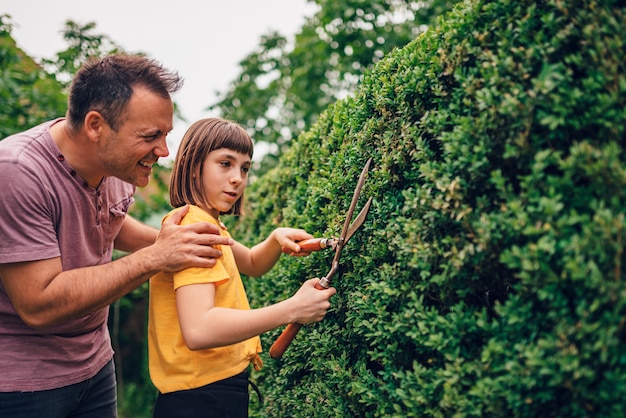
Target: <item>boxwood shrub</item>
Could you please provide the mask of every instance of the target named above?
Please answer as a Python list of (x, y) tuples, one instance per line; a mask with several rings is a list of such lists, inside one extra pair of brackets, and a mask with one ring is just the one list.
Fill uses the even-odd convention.
[[(249, 186), (247, 215), (232, 222), (232, 234), (251, 245), (279, 225), (299, 226), (318, 236), (338, 236), (360, 171), (368, 157), (374, 158), (361, 203), (370, 195), (375, 199), (365, 224), (344, 249), (331, 310), (323, 322), (305, 326), (280, 361), (269, 358), (269, 348), (282, 329), (263, 335), (265, 369), (252, 375), (266, 397), (262, 406), (252, 398), (251, 415), (278, 417), (482, 417), (486, 416), (547, 417), (626, 416), (626, 256), (626, 157), (624, 152), (626, 119), (626, 10), (623, 2), (605, 0), (465, 1), (410, 44), (389, 54), (366, 75), (356, 93), (326, 109), (316, 124), (298, 138), (277, 167)], [(263, 306), (291, 296), (305, 279), (324, 276), (330, 267), (333, 252), (317, 252), (308, 257), (283, 257), (273, 271), (260, 279), (245, 279), (253, 307)]]

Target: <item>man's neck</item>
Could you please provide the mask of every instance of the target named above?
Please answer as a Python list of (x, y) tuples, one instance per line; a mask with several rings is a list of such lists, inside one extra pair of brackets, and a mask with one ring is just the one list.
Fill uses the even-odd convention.
[(85, 181), (94, 189), (98, 187), (104, 177), (94, 170), (95, 165), (85, 158), (94, 154), (87, 149), (82, 147), (89, 147), (90, 142), (79, 134), (74, 134), (70, 128), (66, 120), (63, 119), (53, 124), (50, 128), (50, 134), (63, 155), (66, 161), (76, 172)]

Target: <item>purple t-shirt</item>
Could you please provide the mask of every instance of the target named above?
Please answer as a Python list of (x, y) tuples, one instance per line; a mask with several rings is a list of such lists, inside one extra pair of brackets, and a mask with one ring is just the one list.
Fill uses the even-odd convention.
[[(48, 259), (60, 256), (64, 270), (109, 263), (112, 259), (113, 241), (119, 232), (126, 213), (133, 200), (134, 186), (112, 177), (105, 178), (97, 189), (90, 187), (67, 163), (49, 133), (49, 127), (59, 120), (46, 123), (0, 141), (0, 263), (7, 263)], [(17, 314), (0, 280), (0, 392), (47, 390), (65, 386), (92, 378), (112, 357), (113, 353), (107, 327), (108, 307), (93, 313), (49, 329), (37, 330), (28, 327)]]

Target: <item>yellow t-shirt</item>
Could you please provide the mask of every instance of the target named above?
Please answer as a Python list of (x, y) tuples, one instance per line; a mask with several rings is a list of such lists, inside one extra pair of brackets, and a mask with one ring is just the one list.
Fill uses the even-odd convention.
[[(238, 374), (245, 370), (251, 362), (258, 368), (262, 364), (258, 354), (261, 350), (260, 338), (257, 336), (242, 342), (222, 347), (193, 351), (188, 349), (184, 342), (179, 323), (176, 303), (175, 290), (184, 285), (204, 283), (216, 283), (215, 306), (249, 310), (250, 308), (243, 284), (230, 246), (221, 246), (222, 255), (213, 268), (190, 268), (174, 273), (161, 272), (150, 278), (148, 335), (149, 369), (151, 380), (161, 393), (197, 388)], [(221, 223), (197, 206), (191, 206), (181, 225), (199, 222), (210, 222), (221, 227), (221, 236), (230, 236)]]

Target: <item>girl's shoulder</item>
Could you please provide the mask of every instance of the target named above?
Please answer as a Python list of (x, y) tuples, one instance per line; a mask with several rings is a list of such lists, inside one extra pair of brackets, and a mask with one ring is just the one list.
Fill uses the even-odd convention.
[[(194, 205), (189, 205), (189, 210), (188, 212), (181, 221), (180, 225), (186, 225), (201, 222), (208, 222), (221, 227), (222, 225), (220, 221), (199, 207)], [(181, 209), (182, 208), (176, 208), (169, 212), (163, 219), (163, 221), (169, 218), (172, 214)]]

